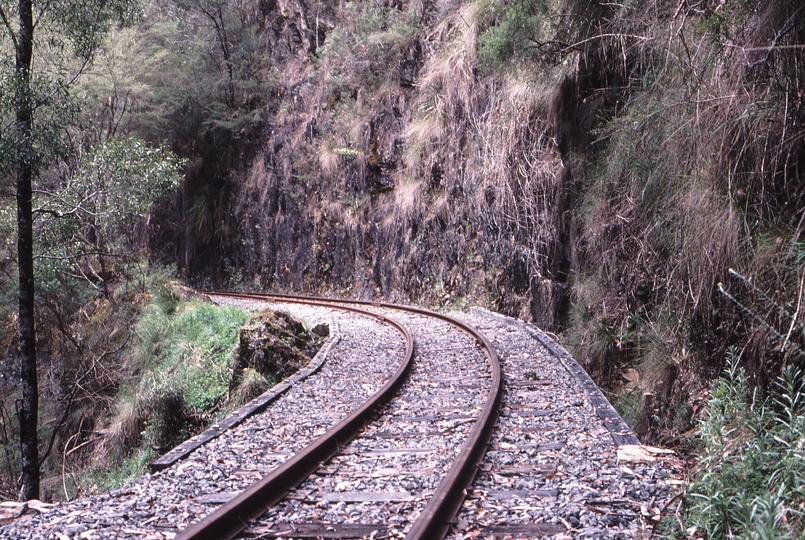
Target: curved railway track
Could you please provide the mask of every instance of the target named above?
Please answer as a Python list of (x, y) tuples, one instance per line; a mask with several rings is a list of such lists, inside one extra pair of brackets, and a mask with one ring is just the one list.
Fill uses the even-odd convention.
[[(481, 348), (488, 362), (489, 380), (486, 397), (473, 424), (452, 463), (416, 519), (407, 528), (405, 538), (411, 540), (432, 540), (444, 537), (455, 514), (463, 502), (465, 489), (475, 476), (475, 466), (482, 456), (492, 431), (502, 395), (502, 377), (497, 353), (485, 336), (466, 323), (445, 315), (419, 308), (389, 304), (354, 301), (335, 301), (319, 298), (306, 298), (261, 294), (241, 294), (218, 291), (206, 291), (212, 296), (217, 296), (320, 305), (382, 317), (407, 333), (403, 326), (380, 314), (357, 306), (396, 311), (445, 322), (470, 336)], [(377, 396), (382, 396), (361, 408), (271, 474), (207, 517), (188, 528), (178, 538), (185, 540), (208, 538), (234, 538), (270, 506), (279, 502), (290, 489), (294, 488), (320, 465), (338, 453), (339, 448), (354, 437), (372, 412), (402, 385), (402, 378), (407, 372), (411, 360), (407, 362)], [(435, 365), (422, 375), (425, 383), (433, 379)], [(407, 334), (407, 360), (413, 348), (413, 339)], [(456, 366), (449, 366), (442, 375), (448, 377), (455, 374)], [(416, 399), (416, 392), (410, 392), (409, 400)], [(402, 409), (410, 412), (410, 403)]]
[(404, 359), (405, 345), (399, 333), (374, 316), (355, 315), (334, 317), (331, 309), (312, 306), (300, 306), (297, 314), (312, 324), (329, 323), (338, 334), (321, 369), (316, 374), (296, 383), (261, 412), (227, 429), (212, 429), (214, 437), (200, 437), (204, 442), (184, 458), (153, 474), (140, 477), (122, 487), (101, 495), (63, 503), (40, 515), (27, 513), (15, 523), (0, 528), (0, 539), (30, 538), (34, 539), (71, 538), (157, 538), (172, 539), (182, 530), (210, 512), (210, 508), (240, 492), (293, 456), (297, 450), (309, 444), (362, 405), (370, 395), (378, 391), (399, 368)]
[(249, 309), (268, 306), (291, 311), (313, 323), (328, 321), (334, 334), (309, 367), (152, 464), (152, 473), (107, 494), (58, 505), (52, 510), (0, 528), (0, 538), (95, 540), (103, 538), (190, 539), (259, 538), (390, 538), (467, 540), (475, 537), (505, 539), (556, 538), (647, 538), (673, 497), (667, 481), (670, 469), (660, 464), (623, 465), (616, 456), (618, 447), (639, 442), (573, 359), (537, 328), (484, 311), (448, 316), (417, 308), (379, 303), (209, 291), (213, 299)]

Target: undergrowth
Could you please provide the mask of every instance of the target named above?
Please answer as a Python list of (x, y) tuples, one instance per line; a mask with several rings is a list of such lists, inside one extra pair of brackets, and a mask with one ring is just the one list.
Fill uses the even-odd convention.
[(138, 390), (140, 395), (148, 394), (150, 388), (163, 388), (167, 386), (181, 395), (184, 403), (195, 413), (200, 414), (210, 411), (226, 395), (229, 385), (232, 353), (237, 343), (239, 329), (249, 318), (248, 314), (234, 307), (214, 305), (197, 301), (193, 301), (175, 306), (155, 303), (147, 310), (141, 319), (138, 328), (142, 341), (139, 353), (143, 373)]
[(702, 447), (700, 452), (699, 475), (692, 489), (691, 521), (712, 540), (727, 538), (748, 539), (775, 539), (802, 538), (805, 533), (803, 514), (805, 503), (805, 393), (802, 371), (792, 366), (785, 368), (770, 396), (763, 396), (759, 390), (750, 391), (745, 371), (738, 367), (738, 355), (732, 353), (722, 378), (714, 386), (705, 417), (700, 427)]
[(139, 340), (130, 358), (131, 378), (121, 391), (115, 415), (106, 440), (96, 451), (98, 465), (87, 473), (88, 478), (78, 484), (92, 483), (97, 491), (118, 486), (137, 474), (161, 451), (191, 436), (225, 411), (231, 377), (232, 359), (241, 326), (247, 322), (250, 315), (234, 307), (213, 305), (197, 300), (184, 301), (172, 284), (165, 284), (139, 318), (135, 329)]

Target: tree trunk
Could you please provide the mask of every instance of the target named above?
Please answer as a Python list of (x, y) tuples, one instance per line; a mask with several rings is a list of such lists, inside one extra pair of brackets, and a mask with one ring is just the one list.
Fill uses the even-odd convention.
[(18, 85), (16, 91), (17, 186), (19, 302), (20, 357), (22, 389), (22, 401), (19, 414), (20, 426), (20, 442), (22, 458), (22, 485), (21, 498), (25, 500), (39, 498), (39, 464), (37, 431), (38, 417), (38, 393), (36, 339), (34, 315), (34, 294), (32, 189), (33, 171), (34, 173), (32, 138), (32, 104), (30, 82), (33, 47), (33, 31), (32, 0), (19, 0), (19, 30), (16, 54), (16, 73)]

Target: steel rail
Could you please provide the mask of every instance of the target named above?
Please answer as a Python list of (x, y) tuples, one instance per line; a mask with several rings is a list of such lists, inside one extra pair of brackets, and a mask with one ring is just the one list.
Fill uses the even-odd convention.
[[(404, 359), (399, 368), (383, 387), (355, 411), (266, 476), (208, 515), (179, 533), (175, 540), (229, 540), (238, 536), (247, 526), (280, 500), (291, 490), (302, 482), (324, 462), (336, 455), (341, 447), (357, 435), (374, 412), (392, 398), (406, 378), (413, 364), (414, 346), (413, 338), (406, 328), (392, 318), (356, 307), (336, 306), (331, 303), (312, 300), (294, 300), (289, 298), (282, 301), (335, 308), (373, 317), (391, 325), (401, 332), (405, 340), (406, 349)], [(235, 297), (252, 298), (245, 294), (226, 294)]]
[(477, 465), (482, 459), (494, 428), (503, 393), (503, 383), (500, 363), (496, 350), (483, 334), (470, 325), (447, 315), (422, 308), (387, 303), (355, 300), (338, 300), (316, 297), (294, 296), (264, 293), (232, 293), (221, 291), (205, 291), (206, 293), (223, 296), (233, 296), (267, 300), (274, 299), (290, 302), (313, 302), (332, 306), (357, 305), (368, 306), (405, 311), (443, 320), (467, 333), (481, 345), (490, 364), (492, 375), (490, 392), (479, 417), (453, 464), (437, 488), (430, 500), (414, 523), (406, 536), (406, 540), (440, 540), (445, 536), (466, 495), (466, 490), (473, 480), (477, 471)]

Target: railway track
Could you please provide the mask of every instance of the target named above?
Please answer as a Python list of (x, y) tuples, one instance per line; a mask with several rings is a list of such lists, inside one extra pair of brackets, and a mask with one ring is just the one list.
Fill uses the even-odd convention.
[[(261, 486), (256, 486), (180, 535), (182, 539), (219, 537), (230, 538), (245, 530), (246, 534), (267, 537), (292, 537), (300, 532), (315, 538), (331, 533), (341, 537), (385, 536), (413, 539), (435, 539), (445, 536), (451, 519), (460, 506), (492, 430), (501, 396), (501, 372), (496, 352), (483, 335), (467, 324), (447, 316), (416, 308), (383, 304), (350, 302), (348, 309), (371, 308), (373, 313), (392, 311), (417, 338), (417, 358), (412, 375), (389, 404), (351, 445), (328, 452), (327, 459), (338, 453), (328, 474), (309, 481), (254, 526), (245, 528), (257, 515), (242, 509), (243, 504), (263, 509), (279, 500), (279, 493), (286, 488), (287, 483), (267, 477)], [(328, 508), (336, 501), (337, 512), (327, 522), (315, 508)], [(306, 303), (315, 302), (344, 309), (344, 303), (318, 299), (304, 299)], [(297, 299), (252, 294), (249, 298), (292, 301)], [(364, 522), (367, 513), (374, 517), (372, 522)], [(278, 494), (266, 501), (264, 493)], [(357, 491), (345, 492), (349, 487), (358, 487)], [(243, 296), (226, 294), (230, 299)]]
[(13, 524), (0, 528), (0, 539), (36, 538), (51, 539), (61, 534), (69, 538), (137, 538), (174, 538), (177, 534), (221, 504), (293, 457), (298, 449), (309, 444), (361, 406), (368, 398), (382, 388), (405, 360), (405, 339), (396, 329), (373, 316), (357, 315), (335, 315), (331, 308), (299, 305), (294, 311), (312, 324), (330, 323), (332, 333), (338, 332), (319, 371), (294, 385), (259, 413), (229, 428), (219, 432), (184, 458), (161, 470), (141, 477), (125, 486), (105, 494), (60, 504), (42, 515), (27, 514)]
[[(482, 312), (447, 317), (420, 309), (382, 304), (211, 292), (217, 302), (235, 303), (245, 308), (267, 305), (293, 311), (312, 323), (329, 322), (333, 337), (308, 370), (256, 403), (157, 461), (152, 473), (108, 494), (58, 505), (47, 513), (25, 517), (0, 530), (0, 538), (179, 538), (416, 538), (432, 540), (440, 538), (637, 538), (651, 535), (659, 507), (664, 510), (673, 494), (661, 477), (670, 475), (666, 464), (627, 466), (617, 463), (617, 446), (637, 441), (593, 384), (572, 373), (574, 361), (561, 358), (538, 330)], [(473, 328), (475, 324), (491, 337), (491, 341)]]
[(563, 537), (601, 539), (651, 538), (674, 496), (673, 487), (679, 485), (676, 463), (670, 460), (648, 461), (654, 457), (647, 453), (637, 460), (629, 453), (635, 450), (646, 451), (598, 388), (571, 356), (539, 329), (520, 321), (477, 309), (460, 317), (488, 335), (499, 352), (505, 376), (505, 396), (492, 442), (448, 538), (454, 540), (473, 538), (532, 538)]

